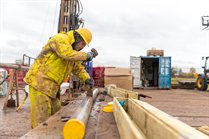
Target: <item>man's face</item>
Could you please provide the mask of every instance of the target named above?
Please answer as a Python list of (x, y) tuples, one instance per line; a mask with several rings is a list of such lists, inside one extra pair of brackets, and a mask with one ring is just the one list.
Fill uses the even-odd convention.
[(83, 49), (85, 47), (86, 43), (84, 41), (80, 41), (80, 43), (79, 41), (75, 47), (75, 50), (79, 51)]

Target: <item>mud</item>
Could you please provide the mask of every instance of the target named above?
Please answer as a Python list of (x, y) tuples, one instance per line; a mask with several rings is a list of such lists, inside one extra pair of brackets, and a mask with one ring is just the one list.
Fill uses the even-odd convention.
[[(4, 111), (2, 110), (4, 101), (4, 98), (0, 98), (0, 135), (0, 139), (16, 139), (25, 134), (31, 129), (30, 124), (29, 112), (30, 113), (29, 99), (27, 99), (25, 103), (21, 109), (17, 112), (16, 113), (16, 108), (8, 108)], [(20, 91), (20, 101), (25, 97), (25, 93), (22, 91)], [(15, 98), (14, 96), (13, 98)]]
[(102, 108), (107, 105), (107, 103), (113, 100), (113, 98), (107, 95), (103, 95), (101, 94), (97, 97), (96, 101), (93, 106), (88, 121), (86, 129), (87, 129), (86, 132), (85, 139), (118, 139), (120, 138), (116, 123), (114, 118), (113, 113), (107, 113), (102, 111)]

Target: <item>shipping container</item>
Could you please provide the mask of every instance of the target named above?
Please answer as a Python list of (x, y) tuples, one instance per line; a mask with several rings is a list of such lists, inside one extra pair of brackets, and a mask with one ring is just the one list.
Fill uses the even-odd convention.
[(132, 72), (133, 78), (133, 88), (140, 88), (141, 86), (141, 81), (140, 77), (141, 73), (140, 75), (141, 71), (141, 58), (140, 57), (132, 56), (130, 58), (130, 67)]
[(140, 57), (132, 56), (130, 58), (130, 68), (137, 69), (135, 68), (140, 68), (140, 66), (141, 60), (140, 62), (141, 58)]
[(159, 79), (158, 83), (159, 81), (158, 85), (159, 83), (158, 87), (161, 89), (167, 88), (171, 88), (171, 57), (160, 57), (159, 60), (159, 72), (158, 77), (159, 75), (158, 81)]
[(136, 88), (140, 88), (155, 87), (161, 89), (170, 89), (171, 87), (171, 57), (148, 56), (134, 57), (131, 56), (130, 59), (130, 66), (132, 70), (134, 78), (133, 81), (133, 87)]

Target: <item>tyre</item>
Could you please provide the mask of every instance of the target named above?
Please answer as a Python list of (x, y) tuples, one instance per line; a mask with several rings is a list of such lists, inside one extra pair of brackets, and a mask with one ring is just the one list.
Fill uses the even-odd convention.
[(198, 90), (202, 91), (206, 91), (208, 87), (206, 79), (204, 77), (200, 76), (199, 78), (198, 76), (197, 82), (197, 86)]

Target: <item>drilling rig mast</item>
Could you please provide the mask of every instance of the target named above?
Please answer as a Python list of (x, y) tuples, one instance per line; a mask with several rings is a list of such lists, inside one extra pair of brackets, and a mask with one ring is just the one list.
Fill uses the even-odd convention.
[(61, 0), (60, 9), (59, 20), (58, 29), (58, 33), (63, 31), (66, 32), (70, 30), (74, 30), (79, 28), (79, 27), (84, 25), (84, 23), (82, 18), (79, 18), (80, 14), (83, 12), (83, 8), (81, 3), (80, 0)]

